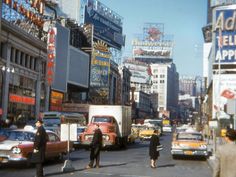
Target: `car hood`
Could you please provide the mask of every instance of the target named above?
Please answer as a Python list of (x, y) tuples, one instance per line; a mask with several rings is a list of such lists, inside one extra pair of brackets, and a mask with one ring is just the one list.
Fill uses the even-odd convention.
[(140, 131), (140, 134), (153, 134), (154, 132), (154, 130), (144, 130)]
[(202, 145), (206, 145), (206, 142), (202, 141), (174, 141), (175, 144), (178, 144), (183, 147), (188, 147), (197, 148), (201, 146)]
[(32, 142), (28, 141), (16, 141), (10, 140), (6, 140), (1, 142), (0, 143), (0, 150), (11, 150), (13, 147), (24, 144), (32, 144)]

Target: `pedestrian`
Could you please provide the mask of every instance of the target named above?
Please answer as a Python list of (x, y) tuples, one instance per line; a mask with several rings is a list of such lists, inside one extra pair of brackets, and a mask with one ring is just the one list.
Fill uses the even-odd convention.
[(46, 145), (48, 140), (48, 136), (43, 126), (43, 121), (41, 120), (37, 120), (35, 124), (37, 128), (37, 130), (35, 136), (34, 143), (34, 147), (31, 162), (36, 164), (36, 177), (42, 177), (44, 176), (43, 171), (43, 163), (45, 159)]
[(159, 148), (161, 144), (160, 145), (158, 134), (158, 130), (154, 130), (154, 132), (150, 140), (149, 151), (150, 160), (150, 164), (151, 168), (156, 168), (157, 166), (156, 167), (156, 162), (159, 156), (159, 151), (158, 147)]
[(90, 160), (89, 164), (85, 167), (88, 169), (95, 167), (93, 166), (94, 164), (94, 160), (96, 160), (95, 168), (96, 166), (96, 168), (100, 168), (99, 164), (100, 162), (100, 151), (102, 147), (102, 133), (99, 127), (99, 124), (96, 124), (95, 127), (94, 133), (91, 145)]
[(235, 145), (236, 137), (236, 131), (232, 129), (228, 129), (224, 138), (225, 138), (226, 144), (222, 145), (218, 147), (216, 153), (215, 164), (213, 168), (213, 177), (236, 177), (236, 170), (235, 166), (236, 162), (236, 143)]

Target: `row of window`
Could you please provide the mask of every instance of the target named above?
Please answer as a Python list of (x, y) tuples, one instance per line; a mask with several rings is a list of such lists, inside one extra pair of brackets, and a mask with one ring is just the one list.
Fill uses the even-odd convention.
[[(161, 78), (165, 78), (165, 75), (164, 74), (160, 74), (159, 78), (160, 77)], [(153, 75), (153, 78), (158, 78), (158, 75)]]
[[(11, 47), (10, 58), (10, 60), (11, 62), (19, 65), (34, 71), (37, 71), (37, 66), (38, 62), (37, 61), (38, 59), (24, 52), (20, 51), (20, 50), (13, 47)], [(4, 55), (4, 49), (6, 44), (5, 43), (1, 43), (1, 45), (0, 56), (4, 59), (6, 59)], [(42, 62), (42, 74), (45, 74), (46, 72), (46, 62)]]

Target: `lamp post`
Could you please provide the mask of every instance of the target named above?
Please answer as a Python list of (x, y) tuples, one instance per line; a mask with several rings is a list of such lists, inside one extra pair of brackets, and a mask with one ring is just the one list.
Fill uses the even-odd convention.
[(195, 83), (197, 86), (196, 82), (199, 81), (200, 81), (200, 94), (199, 97), (196, 93), (197, 98), (198, 96), (199, 110), (199, 125), (202, 126), (202, 96), (203, 98), (202, 86), (203, 78), (200, 76), (196, 76), (195, 79)]
[(2, 90), (1, 93), (1, 102), (2, 116), (2, 120), (6, 120), (7, 118), (8, 99), (9, 82), (9, 73), (14, 73), (15, 71), (14, 67), (7, 67), (4, 65), (0, 65), (0, 69), (2, 77), (1, 78), (2, 82), (1, 80), (1, 87), (2, 85), (1, 90)]

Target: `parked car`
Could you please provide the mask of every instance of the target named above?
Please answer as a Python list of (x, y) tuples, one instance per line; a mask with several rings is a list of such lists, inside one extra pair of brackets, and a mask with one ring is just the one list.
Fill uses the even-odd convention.
[[(21, 162), (28, 162), (29, 164), (29, 159), (33, 151), (33, 143), (36, 131), (37, 130), (32, 127), (30, 129), (28, 125), (27, 127), (23, 129), (18, 129), (10, 130), (9, 129), (7, 138), (0, 143), (0, 163)], [(46, 153), (46, 159), (53, 158), (62, 158), (67, 152), (67, 142), (65, 141), (60, 141), (60, 139), (54, 132), (50, 131), (46, 131), (50, 140), (47, 142)]]
[(204, 141), (203, 136), (200, 132), (192, 131), (193, 130), (189, 131), (186, 130), (185, 132), (181, 132), (177, 133), (176, 137), (177, 138), (172, 141), (171, 153), (174, 159), (175, 158), (181, 156), (199, 156), (206, 157), (208, 156), (207, 145), (206, 141)]

